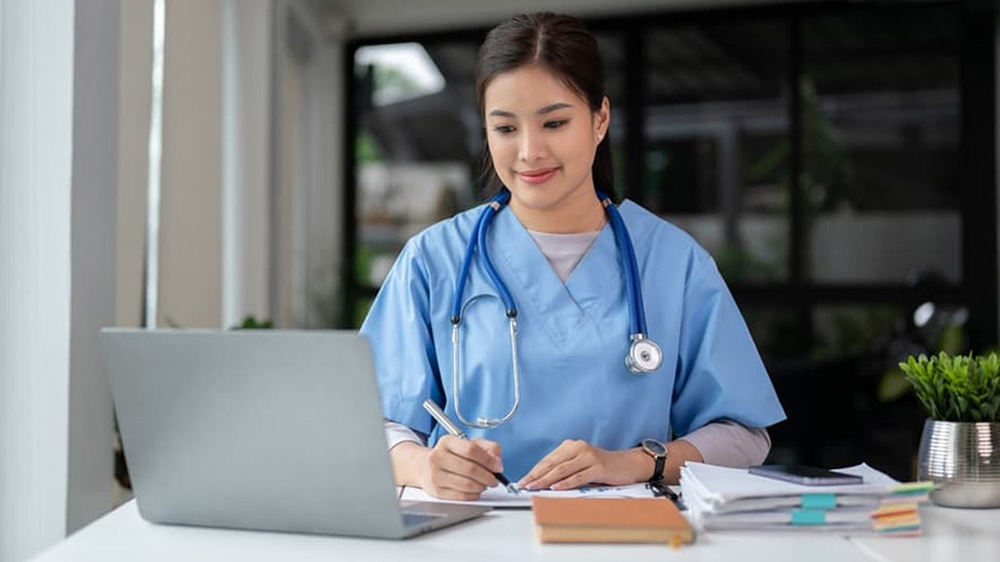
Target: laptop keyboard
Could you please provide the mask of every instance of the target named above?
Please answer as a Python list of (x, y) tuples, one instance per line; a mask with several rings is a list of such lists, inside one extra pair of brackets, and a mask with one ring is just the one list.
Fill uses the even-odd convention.
[(403, 512), (403, 526), (408, 528), (422, 525), (445, 516), (442, 514), (432, 514), (412, 512)]

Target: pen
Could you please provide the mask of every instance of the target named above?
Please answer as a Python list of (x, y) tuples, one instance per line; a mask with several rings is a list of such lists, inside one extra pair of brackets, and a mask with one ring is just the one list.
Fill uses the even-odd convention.
[[(424, 409), (450, 434), (465, 440), (469, 437), (454, 423), (434, 401), (430, 399), (426, 399), (423, 403)], [(519, 490), (516, 485), (512, 484), (501, 472), (494, 472), (493, 474), (496, 478), (509, 492), (517, 494)]]
[(670, 489), (668, 485), (659, 480), (654, 482), (647, 482), (646, 487), (652, 491), (655, 497), (666, 497), (676, 504), (678, 503), (679, 499), (678, 495)]

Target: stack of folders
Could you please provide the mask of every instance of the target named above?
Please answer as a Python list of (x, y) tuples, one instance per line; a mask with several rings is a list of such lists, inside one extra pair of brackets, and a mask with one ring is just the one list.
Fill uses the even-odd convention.
[(751, 474), (745, 469), (738, 469), (688, 462), (681, 470), (680, 484), (683, 498), (693, 522), (703, 530), (734, 529), (774, 529), (851, 531), (872, 530), (885, 535), (908, 536), (921, 534), (921, 526), (918, 505), (926, 500), (933, 486), (930, 482), (903, 484), (864, 464), (836, 471), (862, 476), (863, 484), (815, 487), (784, 482)]
[(539, 540), (544, 543), (663, 543), (676, 546), (694, 541), (694, 533), (691, 526), (672, 501), (664, 498), (567, 498), (532, 496), (531, 504)]

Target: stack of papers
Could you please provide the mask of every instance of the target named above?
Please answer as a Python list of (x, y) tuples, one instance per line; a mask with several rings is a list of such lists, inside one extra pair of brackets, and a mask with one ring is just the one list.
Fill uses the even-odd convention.
[(785, 482), (751, 474), (745, 469), (738, 469), (688, 462), (681, 470), (680, 484), (683, 498), (693, 522), (703, 529), (769, 529), (854, 531), (871, 529), (887, 535), (917, 535), (922, 529), (917, 505), (926, 500), (933, 485), (929, 483), (903, 484), (865, 464), (836, 470), (863, 477), (863, 484), (815, 487)]

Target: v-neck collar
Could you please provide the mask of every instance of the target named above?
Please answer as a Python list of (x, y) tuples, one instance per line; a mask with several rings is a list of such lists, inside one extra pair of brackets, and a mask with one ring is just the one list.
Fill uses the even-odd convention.
[(507, 207), (494, 218), (494, 227), (490, 229), (487, 241), (495, 266), (515, 297), (517, 308), (544, 325), (556, 344), (564, 344), (588, 320), (596, 322), (595, 315), (590, 313), (600, 301), (606, 299), (609, 292), (623, 291), (623, 274), (613, 231), (609, 222), (605, 225), (594, 242), (564, 284), (527, 230), (511, 210)]

